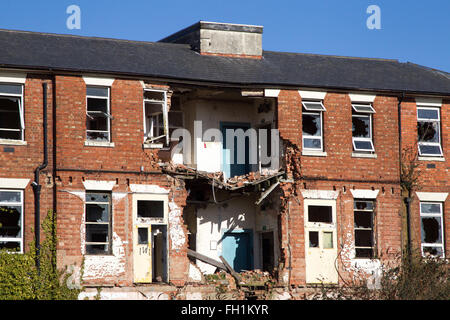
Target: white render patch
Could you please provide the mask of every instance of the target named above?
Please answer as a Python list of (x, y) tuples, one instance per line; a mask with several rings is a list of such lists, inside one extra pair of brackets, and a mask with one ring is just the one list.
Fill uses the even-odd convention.
[(163, 188), (157, 185), (153, 185), (135, 184), (130, 184), (130, 190), (134, 193), (139, 193), (158, 194), (169, 194), (170, 190), (165, 188)]
[(376, 97), (376, 95), (370, 94), (357, 94), (353, 93), (355, 94), (349, 94), (349, 96), (352, 102), (358, 102), (373, 103)]
[(446, 199), (448, 195), (448, 193), (444, 193), (428, 192), (416, 192), (416, 194), (420, 201), (428, 201), (445, 202)]
[(124, 248), (123, 243), (119, 236), (114, 232), (112, 242), (113, 255), (85, 255), (84, 260), (84, 271), (83, 278), (84, 280), (91, 279), (95, 279), (102, 278), (110, 276), (118, 276), (121, 274), (125, 273), (125, 252)]
[(416, 101), (416, 105), (423, 106), (437, 107), (441, 107), (442, 105), (442, 99), (438, 98), (430, 97), (416, 97), (415, 99)]
[(61, 191), (66, 192), (76, 196), (82, 200), (83, 201), (85, 201), (85, 191), (75, 191), (63, 190)]
[(174, 250), (181, 249), (185, 243), (186, 239), (183, 229), (181, 225), (182, 223), (180, 218), (181, 214), (181, 210), (174, 201), (169, 203), (169, 220), (171, 244), (171, 249)]
[(18, 83), (25, 84), (27, 75), (26, 73), (19, 73), (3, 72), (3, 70), (0, 74), (0, 82), (7, 83)]
[(322, 100), (324, 100), (325, 96), (326, 96), (327, 92), (323, 91), (314, 91), (300, 90), (298, 91), (302, 99)]
[(115, 181), (109, 181), (91, 180), (86, 180), (82, 182), (86, 190), (101, 191), (111, 191), (116, 183)]
[(111, 78), (97, 77), (83, 76), (83, 80), (85, 81), (86, 85), (99, 86), (103, 86), (108, 87), (112, 86), (112, 85), (115, 80), (116, 79)]
[(352, 190), (354, 189), (350, 189), (351, 192), (353, 196), (353, 198), (358, 199), (376, 199), (379, 192), (379, 190), (374, 190), (358, 189)]
[(277, 98), (279, 96), (280, 90), (278, 89), (265, 89), (264, 94), (265, 97), (270, 97)]
[(189, 264), (189, 268), (188, 275), (189, 281), (197, 282), (201, 282), (202, 280), (202, 274), (199, 268), (193, 264), (191, 263)]
[(9, 189), (25, 189), (27, 186), (30, 180), (31, 179), (24, 179), (6, 178), (0, 178), (0, 188)]
[(302, 194), (305, 199), (323, 199), (336, 200), (339, 194), (339, 191), (329, 190), (301, 190)]
[(125, 192), (114, 192), (113, 191), (112, 196), (114, 202), (118, 202), (124, 198), (129, 194)]

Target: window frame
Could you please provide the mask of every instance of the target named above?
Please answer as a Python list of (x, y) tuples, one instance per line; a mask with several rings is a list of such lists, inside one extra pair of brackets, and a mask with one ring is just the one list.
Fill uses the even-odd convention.
[(0, 188), (0, 192), (18, 192), (20, 193), (21, 201), (20, 203), (16, 202), (1, 202), (0, 200), (0, 206), (4, 206), (7, 205), (11, 206), (12, 205), (21, 207), (21, 215), (20, 219), (21, 227), (20, 234), (21, 234), (20, 238), (4, 237), (0, 237), (0, 241), (3, 242), (19, 242), (20, 244), (20, 250), (18, 251), (9, 251), (12, 253), (20, 253), (20, 254), (24, 253), (24, 199), (24, 190), (18, 189), (6, 189)]
[[(377, 256), (375, 230), (376, 201), (375, 199), (354, 199), (353, 214), (353, 223), (354, 221), (353, 229), (354, 239), (355, 259), (372, 259)], [(356, 246), (356, 230), (371, 231), (371, 235), (372, 245), (371, 247), (365, 246)], [(357, 227), (355, 221), (355, 212), (366, 212), (371, 214), (371, 228), (363, 227)], [(365, 257), (357, 256), (357, 252), (356, 249), (371, 249), (373, 254), (369, 257)], [(372, 209), (361, 209), (355, 208), (357, 202), (372, 202)]]
[[(323, 125), (324, 125), (323, 114), (326, 110), (324, 106), (322, 101), (312, 100), (305, 100), (301, 102), (303, 107), (302, 114), (302, 150), (308, 151), (323, 152), (324, 148)], [(304, 123), (303, 118), (304, 115), (312, 115), (316, 116), (319, 115), (320, 121), (320, 136), (314, 136), (303, 133), (303, 127)], [(305, 139), (316, 140), (320, 140), (320, 148), (311, 148), (305, 147)], [(309, 110), (305, 104), (308, 103), (320, 104), (324, 110)]]
[[(441, 135), (442, 135), (441, 121), (440, 108), (438, 107), (427, 106), (417, 105), (416, 111), (417, 115), (417, 125), (421, 122), (428, 122), (437, 123), (439, 130), (438, 139), (440, 140), (437, 142), (421, 142), (419, 136), (417, 136), (418, 146), (418, 151), (420, 156), (433, 157), (443, 157), (442, 139)], [(438, 119), (433, 119), (419, 118), (419, 109), (432, 110), (438, 111), (437, 112)], [(420, 146), (438, 146), (439, 148), (440, 154), (436, 154), (424, 153), (421, 152)]]
[[(88, 190), (85, 193), (84, 208), (85, 212), (84, 223), (85, 233), (84, 246), (84, 250), (86, 255), (96, 256), (103, 255), (113, 255), (113, 247), (112, 249), (113, 243), (112, 239), (113, 227), (113, 213), (112, 192), (108, 191)], [(103, 205), (108, 204), (108, 222), (91, 222), (87, 221), (87, 204), (101, 204)], [(89, 242), (86, 240), (87, 230), (87, 225), (105, 225), (108, 224), (108, 242)], [(88, 194), (108, 194), (109, 198), (108, 202), (87, 201)], [(87, 246), (90, 245), (105, 245), (109, 246), (107, 252), (99, 253), (88, 253)]]
[[(165, 137), (167, 145), (169, 141), (168, 111), (167, 100), (167, 90), (156, 89), (144, 88), (143, 93), (143, 99), (144, 131), (143, 140), (144, 144), (147, 143), (153, 143)], [(159, 136), (153, 136), (154, 124), (153, 122), (155, 115), (157, 120), (160, 115), (162, 115), (163, 135)], [(163, 100), (145, 99), (145, 92), (156, 92), (163, 93)], [(152, 104), (161, 105), (161, 111), (151, 113), (147, 115), (146, 108), (146, 103)], [(156, 131), (159, 131), (159, 124), (156, 120), (157, 127)], [(149, 119), (149, 129), (147, 123), (147, 119)]]
[[(107, 113), (105, 114), (106, 118), (107, 126), (107, 131), (101, 130), (89, 130), (86, 124), (86, 141), (92, 142), (105, 143), (103, 142), (111, 143), (111, 119), (112, 119), (110, 106), (111, 94), (111, 87), (107, 86), (87, 85), (86, 86), (86, 119), (88, 122), (88, 118), (93, 118), (88, 113), (104, 113), (102, 112), (92, 111), (88, 111), (88, 99), (90, 98), (106, 100), (107, 102)], [(107, 97), (103, 96), (87, 95), (87, 88), (98, 88), (107, 89), (108, 93)], [(108, 137), (107, 141), (102, 140), (90, 139), (88, 133), (89, 132), (107, 132)]]
[[(375, 152), (375, 150), (373, 140), (373, 119), (372, 114), (374, 113), (364, 112), (365, 113), (359, 112), (352, 112), (352, 129), (353, 127), (353, 118), (360, 117), (368, 117), (369, 119), (369, 138), (365, 137), (354, 137), (353, 134), (353, 128), (352, 131), (352, 139), (353, 151), (358, 152), (376, 153)], [(370, 142), (371, 148), (372, 149), (364, 149), (358, 148), (356, 147), (356, 143), (357, 141), (366, 142)]]
[[(432, 247), (441, 248), (442, 250), (442, 256), (439, 256), (439, 258), (445, 258), (445, 253), (444, 220), (444, 204), (443, 202), (435, 201), (420, 201), (419, 204), (420, 219), (421, 237), (421, 253), (423, 257), (425, 257), (423, 249), (425, 247)], [(439, 217), (440, 219), (441, 244), (433, 243), (423, 243), (422, 240), (422, 217)], [(422, 204), (438, 204), (440, 209), (440, 213), (423, 213), (422, 210)]]
[(24, 114), (25, 116), (24, 109), (24, 84), (20, 83), (13, 83), (1, 82), (0, 84), (3, 85), (10, 85), (19, 86), (21, 89), (21, 94), (3, 93), (0, 90), (0, 97), (12, 97), (20, 99), (18, 104), (19, 110), (20, 122), (21, 128), (19, 129), (14, 129), (0, 128), (0, 131), (11, 131), (20, 132), (22, 138), (18, 139), (14, 139), (0, 138), (0, 140), (17, 141), (25, 141), (25, 121)]

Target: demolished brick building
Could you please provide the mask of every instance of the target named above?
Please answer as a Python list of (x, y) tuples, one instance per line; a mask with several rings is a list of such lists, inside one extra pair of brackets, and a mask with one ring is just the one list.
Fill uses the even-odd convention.
[[(4, 30), (0, 30), (0, 207), (13, 209), (13, 216), (1, 217), (0, 247), (23, 252), (34, 238), (33, 230), (51, 209), (57, 213), (58, 266), (83, 266), (83, 284), (87, 287), (108, 287), (112, 297), (138, 297), (137, 292), (155, 286), (182, 287), (216, 271), (222, 258), (236, 271), (260, 269), (272, 273), (279, 285), (289, 287), (314, 285), (320, 283), (337, 284), (359, 272), (376, 282), (382, 263), (395, 257), (409, 241), (425, 254), (447, 257), (449, 243), (449, 137), (450, 75), (444, 72), (393, 60), (343, 57), (262, 51), (262, 27), (201, 21), (156, 43)], [(410, 194), (411, 201), (405, 207), (401, 179), (402, 152), (410, 147), (417, 156), (421, 187)], [(266, 129), (268, 134), (244, 141), (244, 161), (236, 164), (237, 147), (226, 148), (227, 129), (235, 132)], [(176, 136), (178, 128), (193, 134)], [(263, 161), (263, 152), (271, 156), (270, 161)], [(145, 295), (157, 299), (156, 293)]]

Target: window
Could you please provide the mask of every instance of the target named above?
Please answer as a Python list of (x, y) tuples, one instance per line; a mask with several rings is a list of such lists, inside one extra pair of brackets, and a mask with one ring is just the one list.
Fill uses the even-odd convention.
[(12, 251), (23, 252), (23, 191), (19, 190), (0, 190), (0, 249), (5, 249)]
[(374, 201), (358, 200), (354, 200), (354, 222), (355, 244), (356, 258), (373, 258), (375, 252), (374, 247)]
[(110, 89), (106, 87), (87, 86), (86, 96), (87, 102), (87, 109), (86, 113), (87, 117), (86, 125), (87, 131), (87, 140), (91, 141), (110, 142), (110, 120), (112, 117), (110, 114)]
[(417, 125), (418, 131), (418, 140), (419, 154), (423, 156), (443, 156), (442, 147), (440, 141), (440, 108), (424, 107), (417, 107), (417, 117), (418, 121)]
[(353, 150), (359, 152), (374, 152), (373, 138), (372, 131), (372, 114), (376, 112), (370, 104), (352, 104), (352, 136)]
[(331, 206), (327, 206), (309, 205), (308, 208), (308, 222), (325, 223), (333, 223), (332, 211), (332, 207)]
[(144, 200), (139, 200), (137, 201), (138, 209), (137, 214), (138, 218), (164, 218), (164, 202), (162, 201)]
[(90, 192), (86, 194), (85, 205), (86, 219), (85, 217), (86, 233), (86, 254), (111, 254), (112, 250), (111, 245), (111, 228), (112, 224), (111, 213), (111, 193)]
[(16, 84), (0, 84), (0, 139), (19, 140), (24, 140), (24, 132), (25, 126), (24, 122), (23, 101), (23, 86)]
[(322, 113), (326, 110), (322, 102), (318, 101), (302, 101), (303, 108), (302, 115), (302, 122), (303, 144), (303, 150), (323, 151), (323, 132), (322, 125), (323, 127)]
[(420, 202), (421, 231), (421, 241), (422, 255), (427, 256), (444, 257), (443, 216), (443, 203), (437, 202)]

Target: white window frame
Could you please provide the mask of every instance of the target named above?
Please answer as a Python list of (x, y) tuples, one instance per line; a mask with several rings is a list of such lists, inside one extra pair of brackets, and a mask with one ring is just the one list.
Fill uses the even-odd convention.
[[(107, 89), (108, 91), (108, 96), (106, 97), (102, 96), (88, 95), (86, 91), (86, 116), (88, 118), (90, 117), (89, 113), (102, 113), (104, 112), (93, 111), (89, 111), (88, 113), (88, 98), (92, 98), (106, 100), (107, 102), (107, 113), (105, 114), (107, 119), (107, 131), (99, 130), (88, 130), (86, 127), (86, 141), (93, 142), (111, 142), (111, 120), (112, 118), (110, 108), (110, 93), (111, 89), (110, 87), (102, 86), (87, 85), (85, 90), (89, 87)], [(104, 141), (93, 139), (89, 139), (88, 132), (100, 132), (107, 133), (108, 137), (108, 141)]]
[(0, 192), (18, 192), (20, 193), (21, 201), (19, 202), (0, 202), (0, 206), (21, 206), (21, 219), (20, 217), (21, 225), (21, 237), (19, 238), (5, 237), (0, 237), (0, 241), (3, 242), (19, 242), (20, 244), (20, 251), (11, 253), (22, 253), (24, 252), (23, 248), (24, 236), (24, 194), (23, 190), (13, 189), (0, 189)]
[[(376, 113), (375, 109), (373, 108), (372, 104), (362, 103), (352, 103), (352, 107), (355, 112), (360, 113)], [(363, 110), (359, 109), (359, 107), (363, 107), (371, 109), (369, 110), (371, 111)]]
[[(304, 114), (305, 115), (319, 115), (320, 119), (320, 136), (314, 136), (306, 134), (303, 132), (303, 118), (302, 120), (302, 150), (309, 151), (321, 152), (324, 150), (323, 139), (323, 114), (326, 110), (324, 106), (322, 101), (312, 100), (304, 100), (306, 101), (302, 101), (303, 108), (307, 111), (302, 111), (302, 119)], [(319, 140), (320, 142), (320, 148), (309, 148), (305, 147), (305, 139), (315, 140)], [(322, 110), (308, 110), (308, 107), (305, 105), (309, 103), (316, 104), (316, 105), (320, 105)]]
[[(444, 242), (445, 244), (444, 227), (443, 202), (429, 201), (428, 201), (420, 201), (419, 205), (420, 207), (420, 219), (421, 233), (422, 231), (422, 217), (439, 217), (441, 221), (440, 225), (441, 227), (441, 244), (433, 243), (422, 243), (422, 238), (421, 241), (421, 250), (422, 256), (426, 256), (424, 254), (423, 248), (426, 247), (432, 247), (441, 248), (442, 250), (442, 257), (439, 258), (445, 258), (445, 247)], [(438, 204), (440, 209), (440, 213), (423, 213), (422, 210), (422, 204)]]
[[(88, 242), (85, 238), (84, 245), (84, 250), (85, 254), (90, 256), (113, 255), (113, 247), (112, 249), (113, 243), (113, 209), (112, 192), (110, 191), (90, 190), (86, 190), (85, 193), (84, 205), (85, 207), (85, 217), (84, 221), (85, 235), (87, 234), (87, 225), (108, 225), (108, 242)], [(109, 210), (108, 214), (109, 222), (87, 222), (87, 204), (99, 204), (103, 205), (108, 204), (109, 206)], [(94, 254), (88, 253), (87, 246), (90, 245), (103, 245), (108, 244), (108, 251), (104, 253)], [(87, 201), (88, 194), (109, 194), (109, 202), (103, 202)]]
[[(369, 137), (353, 137), (353, 132), (352, 135), (352, 140), (353, 150), (357, 152), (375, 152), (373, 141), (373, 134), (372, 113), (367, 113), (369, 112), (363, 113), (359, 112), (356, 114), (352, 114), (352, 121), (354, 116), (355, 117), (368, 117), (369, 119)], [(358, 148), (357, 149), (355, 141), (356, 143), (357, 141), (366, 142), (370, 142), (371, 148), (372, 149), (364, 149)], [(352, 122), (352, 127), (353, 125), (353, 121)]]
[[(371, 222), (372, 226), (371, 228), (357, 227), (354, 224), (354, 238), (355, 258), (358, 259), (373, 259), (376, 255), (375, 231), (375, 213), (376, 203), (375, 199), (354, 199), (354, 200), (353, 214), (355, 218), (355, 212), (364, 212), (371, 213), (372, 217)], [(372, 233), (372, 246), (370, 247), (357, 246), (356, 243), (356, 230), (366, 230), (366, 231), (370, 230)], [(370, 257), (357, 257), (356, 254), (356, 249), (372, 249), (372, 256)], [(355, 206), (356, 202), (371, 202), (372, 204), (372, 209), (359, 209), (355, 208)]]
[[(418, 105), (417, 108), (417, 122), (430, 122), (437, 123), (439, 129), (438, 142), (422, 142), (418, 140), (418, 151), (420, 156), (442, 157), (443, 157), (443, 153), (441, 141), (441, 129), (442, 131), (441, 125), (440, 108), (438, 107), (422, 106)], [(432, 110), (433, 110), (437, 111), (438, 119), (433, 119), (419, 118), (419, 109)], [(440, 154), (421, 153), (420, 146), (438, 146), (440, 151)]]
[(21, 139), (8, 139), (0, 138), (0, 140), (21, 141), (25, 141), (24, 138), (25, 138), (24, 134), (25, 128), (24, 109), (23, 105), (24, 97), (23, 99), (24, 93), (24, 85), (20, 83), (9, 83), (1, 82), (0, 84), (5, 85), (9, 85), (20, 86), (21, 88), (21, 94), (17, 94), (5, 93), (0, 92), (0, 97), (11, 97), (19, 99), (19, 103), (18, 104), (19, 108), (20, 120), (21, 128), (19, 129), (14, 129), (0, 128), (0, 131), (20, 131), (21, 135)]
[[(167, 98), (167, 90), (149, 89), (145, 88), (143, 94), (143, 110), (144, 120), (144, 138), (143, 136), (144, 143), (148, 142), (152, 143), (164, 137), (166, 138), (166, 145), (169, 141), (168, 115)], [(158, 117), (161, 115), (163, 119), (164, 134), (160, 136), (154, 136), (153, 133), (155, 118), (156, 120), (156, 133), (159, 129)], [(149, 114), (146, 113), (146, 103), (161, 105), (161, 112), (157, 112)], [(163, 100), (145, 99), (145, 92), (154, 92), (163, 93)], [(149, 129), (147, 123), (147, 119), (149, 119)]]

